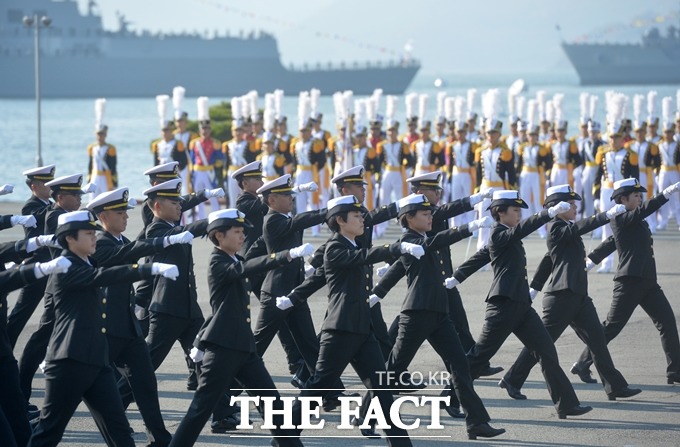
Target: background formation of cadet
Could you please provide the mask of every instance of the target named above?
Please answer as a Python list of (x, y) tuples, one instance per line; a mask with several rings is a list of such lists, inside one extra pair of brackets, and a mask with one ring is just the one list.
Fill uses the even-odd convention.
[[(588, 347), (570, 371), (591, 383), (590, 365), (594, 363), (610, 400), (637, 395), (614, 366), (606, 344), (619, 333), (639, 303), (661, 327), (669, 383), (680, 382), (680, 344), (672, 310), (657, 283), (650, 235), (668, 226), (670, 212), (680, 223), (680, 90), (675, 113), (669, 96), (658, 101), (656, 91), (632, 97), (632, 115), (625, 95), (606, 92), (604, 127), (597, 118), (598, 97), (582, 93), (578, 135), (570, 137), (562, 111), (564, 95), (508, 96), (509, 133), (503, 135), (499, 90), (489, 90), (481, 97), (481, 121), (475, 110), (477, 91), (471, 88), (466, 97), (436, 96), (437, 114), (428, 120), (428, 95), (408, 94), (405, 99), (406, 131), (400, 134), (396, 96), (386, 96), (384, 115), (380, 113), (381, 91), (356, 100), (349, 91), (334, 94), (336, 133), (323, 130), (318, 89), (300, 93), (296, 137), (289, 133), (280, 90), (267, 95), (261, 112), (256, 91), (231, 101), (233, 139), (222, 143), (212, 137), (207, 97), (197, 99), (198, 136), (188, 131), (183, 87), (157, 97), (161, 136), (151, 144), (154, 166), (145, 172), (150, 181), (142, 211), (145, 229), (134, 241), (124, 237), (128, 209), (135, 207), (127, 188), (118, 188), (116, 148), (107, 142), (108, 127), (104, 124), (105, 98), (95, 101), (96, 141), (88, 147), (88, 173), (56, 177), (54, 164), (25, 170), (26, 182), (32, 193), (19, 216), (1, 216), (2, 228), (23, 224), (27, 239), (2, 246), (3, 261), (19, 265), (0, 273), (3, 315), (1, 356), (0, 445), (57, 445), (80, 400), (87, 403), (108, 445), (133, 445), (124, 409), (136, 400), (152, 445), (192, 445), (212, 414), (212, 432), (234, 431), (239, 419), (229, 401), (235, 387), (279, 397), (261, 358), (276, 334), (283, 345), (294, 383), (306, 395), (320, 395), (326, 412), (337, 408), (342, 393), (321, 391), (344, 388), (339, 375), (350, 362), (369, 390), (361, 413), (373, 395), (385, 406), (393, 402), (389, 387), (411, 392), (420, 388), (410, 381), (380, 384), (376, 371), (404, 372), (425, 338), (435, 347), (455, 379), (444, 393), (452, 402), (443, 408), (453, 417), (465, 417), (469, 438), (499, 436), (472, 384), (476, 378), (502, 371), (488, 362), (512, 331), (527, 346), (499, 384), (513, 399), (526, 399), (520, 390), (531, 367), (539, 361), (559, 417), (578, 416), (592, 409), (581, 406), (557, 359), (554, 343), (568, 324), (575, 327)], [(161, 419), (155, 373), (177, 340), (182, 345), (189, 373), (187, 388), (197, 393), (173, 439)], [(475, 342), (456, 285), (491, 262), (494, 273), (483, 330)], [(600, 272), (612, 272), (612, 251), (620, 253), (612, 311), (601, 325), (588, 294), (585, 272), (601, 261)], [(198, 305), (191, 247), (193, 238), (206, 235), (215, 246), (208, 276), (212, 314), (205, 319)], [(548, 242), (548, 252), (532, 282), (527, 278), (521, 239), (535, 231)], [(380, 309), (380, 299), (404, 275), (409, 289), (400, 314), (388, 331)], [(329, 308), (318, 337), (305, 299), (325, 284), (329, 287)], [(40, 325), (27, 343), (18, 366), (12, 353), (18, 337), (43, 297), (45, 305)], [(479, 252), (454, 271), (448, 246), (476, 233)], [(30, 404), (32, 378), (42, 360), (46, 379), (45, 401), (41, 410)], [(393, 245), (372, 248), (372, 237), (381, 235), (393, 218), (398, 218), (405, 234)], [(306, 229), (316, 236), (325, 222), (334, 235), (305, 263), (314, 250), (302, 240)], [(298, 430), (272, 429), (274, 445), (301, 445)], [(604, 243), (586, 258), (581, 234), (600, 231)], [(545, 297), (543, 320), (531, 308), (531, 301), (552, 275)], [(404, 430), (386, 430), (388, 445), (411, 445)], [(392, 265), (374, 286), (372, 264), (385, 260)], [(260, 313), (251, 330), (249, 292), (261, 301)], [(7, 317), (6, 294), (21, 287), (18, 302)], [(379, 436), (370, 423), (354, 418), (365, 437)], [(86, 211), (79, 211), (83, 194), (91, 194)], [(84, 349), (76, 340), (85, 337), (94, 349)], [(5, 184), (0, 193), (11, 193), (14, 187)], [(175, 119), (166, 119), (171, 103)]]

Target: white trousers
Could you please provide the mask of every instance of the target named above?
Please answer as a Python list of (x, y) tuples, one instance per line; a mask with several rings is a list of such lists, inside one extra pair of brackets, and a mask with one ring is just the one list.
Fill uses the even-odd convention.
[[(450, 185), (450, 197), (451, 201), (458, 200), (465, 197), (469, 197), (472, 193), (471, 175), (466, 172), (460, 172), (452, 174)], [(455, 226), (466, 224), (474, 220), (474, 211), (470, 211), (454, 217), (453, 220)]]
[[(599, 212), (605, 212), (611, 208), (615, 203), (611, 200), (611, 196), (613, 192), (612, 188), (602, 186), (600, 190), (600, 208)], [(613, 263), (614, 257), (613, 253), (607, 257), (601, 262), (601, 267), (611, 270), (613, 269)], [(609, 236), (613, 235), (612, 229), (609, 223), (602, 226), (602, 241), (605, 241)]]
[[(193, 185), (194, 191), (200, 191), (204, 189), (210, 189), (214, 188), (211, 177), (208, 171), (193, 171)], [(206, 218), (205, 203), (203, 202), (196, 207), (197, 211), (198, 219), (202, 219)], [(219, 210), (219, 201), (215, 198), (209, 199), (211, 211), (215, 211)]]
[[(528, 172), (524, 171), (520, 175), (519, 193), (521, 198), (527, 203), (528, 207), (527, 209), (522, 209), (523, 219), (529, 217), (534, 214), (538, 213), (542, 210), (540, 176), (539, 172)], [(546, 233), (545, 225), (538, 228), (538, 233), (541, 237), (545, 237)]]
[[(677, 194), (672, 194), (667, 205), (662, 206), (659, 210), (658, 229), (664, 229), (667, 227), (669, 219), (671, 215), (675, 216), (676, 221), (676, 225), (680, 225), (680, 199)], [(660, 191), (662, 191), (666, 188), (680, 181), (680, 174), (676, 171), (667, 171), (661, 170), (659, 174), (658, 186)]]

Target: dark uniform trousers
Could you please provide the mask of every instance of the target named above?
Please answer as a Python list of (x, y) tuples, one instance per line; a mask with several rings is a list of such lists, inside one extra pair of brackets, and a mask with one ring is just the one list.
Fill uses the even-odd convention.
[[(647, 313), (660, 333), (662, 347), (666, 356), (667, 364), (667, 374), (674, 373), (680, 373), (680, 344), (675, 316), (673, 310), (660, 286), (655, 280), (637, 277), (618, 277), (614, 282), (613, 299), (606, 320), (602, 323), (607, 344), (619, 334), (630, 318), (633, 312), (638, 305)], [(589, 367), (593, 362), (593, 355), (587, 347), (582, 353), (577, 362), (581, 367)]]
[(401, 312), (399, 319), (399, 330), (396, 342), (387, 361), (387, 370), (395, 373), (397, 377), (406, 370), (426, 339), (433, 348), (451, 370), (452, 381), (449, 385), (449, 393), (458, 399), (466, 413), (466, 422), (468, 426), (488, 422), (490, 418), (480, 398), (474, 390), (469, 367), (455, 328), (447, 313), (424, 310), (406, 310)]
[[(569, 325), (586, 345), (593, 354), (595, 365), (604, 385), (605, 392), (610, 393), (626, 388), (628, 384), (620, 372), (616, 369), (606, 344), (604, 333), (591, 298), (587, 296), (580, 296), (569, 290), (546, 292), (543, 301), (543, 324), (551, 337), (555, 342)], [(524, 346), (516, 361), (504, 376), (504, 380), (518, 389), (522, 387), (533, 367), (538, 361), (537, 356)]]
[[(7, 321), (7, 333), (12, 347), (14, 348), (19, 336), (36, 309), (43, 297), (47, 283), (47, 277), (43, 278), (25, 286), (21, 291)], [(47, 262), (51, 259), (47, 255), (47, 259), (40, 260), (40, 262)]]
[(51, 302), (51, 298), (46, 296), (45, 307), (37, 330), (32, 334), (24, 348), (23, 354), (19, 362), (19, 379), (22, 391), (27, 401), (29, 400), (32, 392), (32, 381), (39, 366), (45, 357), (50, 338), (54, 327), (54, 310)]
[[(379, 345), (373, 334), (358, 334), (344, 331), (330, 330), (322, 330), (320, 338), (320, 352), (314, 375), (306, 384), (299, 396), (316, 396), (323, 395), (325, 390), (334, 388), (347, 365), (351, 364), (365, 386), (378, 399), (388, 424), (391, 428), (385, 430), (389, 446), (412, 446), (411, 442), (406, 431), (393, 425), (389, 410), (393, 402), (392, 394), (387, 388), (385, 381), (380, 379), (378, 372), (385, 370), (384, 358)], [(296, 409), (300, 405), (297, 400)]]
[(31, 428), (28, 422), (26, 400), (18, 385), (19, 385), (17, 362), (11, 355), (7, 355), (0, 358), (0, 402), (0, 445), (5, 446), (17, 446), (22, 447), (27, 445), (31, 435)]
[[(205, 353), (202, 363), (198, 386), (186, 415), (180, 424), (169, 446), (184, 447), (192, 445), (197, 439), (215, 407), (224, 394), (225, 390), (232, 384), (234, 379), (252, 396), (272, 396), (278, 399), (280, 396), (261, 358), (255, 353), (241, 351), (229, 349), (205, 342)], [(298, 438), (279, 437), (277, 440), (280, 446), (303, 446)], [(295, 436), (299, 433), (295, 430), (273, 429), (273, 436)], [(283, 421), (283, 415), (277, 415), (272, 418), (275, 425), (281, 425)], [(273, 403), (275, 408), (282, 408), (282, 402), (278, 400)], [(261, 414), (263, 409), (258, 408)]]
[(135, 443), (130, 434), (130, 427), (125, 415), (115, 382), (112, 370), (109, 366), (95, 366), (69, 359), (48, 362), (45, 369), (46, 387), (46, 394), (51, 396), (50, 401), (46, 401), (41, 413), (41, 420), (31, 439), (31, 447), (54, 446), (59, 444), (68, 423), (81, 401), (85, 402), (98, 426), (103, 428), (115, 446), (127, 446), (134, 447)]
[(499, 349), (510, 334), (514, 334), (529, 350), (535, 352), (539, 359), (544, 377), (552, 400), (558, 410), (567, 410), (580, 404), (571, 384), (559, 364), (557, 353), (552, 339), (535, 310), (531, 306), (531, 300), (517, 301), (501, 296), (494, 296), (487, 300), (485, 320), (481, 333), (474, 347), (467, 355), (470, 366), (472, 377), (477, 378), (480, 370)]

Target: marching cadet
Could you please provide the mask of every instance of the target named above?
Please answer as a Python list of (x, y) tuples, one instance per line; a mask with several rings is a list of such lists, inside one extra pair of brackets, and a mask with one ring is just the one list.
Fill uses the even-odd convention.
[(364, 166), (364, 179), (366, 186), (366, 196), (363, 204), (369, 211), (375, 209), (377, 196), (376, 191), (376, 183), (375, 174), (381, 175), (380, 162), (376, 149), (367, 145), (367, 131), (364, 125), (360, 124), (355, 127), (353, 154), (353, 166)]
[[(614, 366), (596, 310), (588, 293), (588, 286), (585, 248), (581, 236), (606, 223), (625, 211), (624, 205), (616, 205), (607, 212), (584, 218), (574, 223), (578, 208), (576, 203), (582, 199), (569, 185), (559, 185), (548, 188), (544, 207), (548, 208), (562, 201), (570, 204), (570, 208), (565, 212), (558, 214), (553, 218), (547, 242), (548, 250), (541, 264), (546, 271), (546, 278), (552, 271), (552, 276), (543, 300), (543, 324), (551, 337), (555, 342), (568, 326), (572, 327), (593, 353), (594, 362), (599, 373), (609, 400), (631, 397), (640, 393), (641, 389), (631, 389), (622, 375)], [(527, 399), (520, 390), (538, 360), (525, 346), (513, 365), (505, 374), (499, 385), (506, 390), (512, 399)], [(544, 284), (536, 284), (536, 277), (542, 274), (537, 272), (531, 285), (530, 293), (532, 301)], [(573, 369), (570, 371), (577, 374), (581, 371)]]
[[(450, 159), (451, 185), (451, 201), (461, 198), (471, 196), (476, 185), (476, 174), (474, 165), (476, 152), (479, 148), (478, 144), (472, 142), (467, 139), (467, 131), (468, 125), (466, 121), (459, 119), (454, 122), (455, 139), (450, 146), (449, 161)], [(453, 222), (455, 226), (460, 226), (468, 223), (474, 219), (474, 210), (453, 216)]]
[(229, 208), (235, 208), (238, 195), (240, 190), (232, 174), (247, 164), (254, 162), (259, 154), (255, 144), (247, 139), (243, 126), (244, 122), (243, 118), (239, 117), (239, 111), (240, 103), (239, 98), (232, 98), (232, 113), (234, 117), (231, 124), (233, 138), (222, 144), (222, 151), (224, 155), (228, 178), (227, 181), (228, 186)]
[[(614, 279), (613, 299), (606, 319), (603, 324), (606, 341), (609, 342), (621, 332), (638, 305), (648, 314), (659, 331), (662, 345), (667, 361), (666, 375), (668, 384), (680, 383), (680, 344), (674, 312), (657, 280), (656, 265), (654, 257), (653, 240), (645, 218), (667, 203), (671, 197), (680, 191), (680, 183), (676, 183), (666, 188), (659, 194), (643, 203), (641, 194), (648, 191), (635, 179), (629, 178), (616, 182), (612, 196), (615, 202), (625, 206), (626, 212), (617, 216), (610, 221), (614, 235), (594, 251), (601, 251), (600, 257), (617, 250), (619, 258), (619, 264)], [(586, 348), (573, 367), (588, 374), (592, 358), (590, 351)], [(599, 259), (592, 259), (596, 264)]]
[(59, 444), (68, 423), (81, 401), (86, 403), (99, 427), (103, 428), (115, 444), (121, 446), (131, 446), (135, 445), (116, 386), (112, 370), (109, 365), (106, 320), (106, 299), (99, 287), (124, 282), (129, 283), (154, 275), (163, 275), (169, 278), (177, 277), (177, 268), (172, 265), (156, 263), (141, 266), (135, 265), (111, 267), (106, 269), (93, 267), (97, 263), (91, 256), (96, 252), (96, 230), (101, 228), (95, 222), (90, 212), (85, 210), (60, 214), (55, 237), (64, 248), (64, 256), (71, 264), (67, 272), (50, 276), (48, 288), (53, 294), (55, 325), (45, 360), (45, 398), (39, 421), (30, 441), (31, 446), (51, 446)]
[(260, 160), (262, 164), (262, 176), (265, 181), (271, 181), (285, 174), (286, 166), (290, 164), (290, 154), (277, 149), (275, 145), (279, 143), (272, 131), (270, 132), (265, 131), (261, 139), (262, 147), (262, 152), (260, 156)]
[[(518, 157), (517, 168), (520, 172), (519, 192), (521, 197), (526, 197), (528, 202), (528, 208), (522, 212), (524, 219), (541, 211), (541, 203), (543, 202), (545, 187), (544, 183), (546, 167), (550, 164), (551, 153), (549, 148), (538, 143), (539, 126), (530, 121), (528, 133), (529, 139), (527, 143), (520, 145), (517, 153)], [(546, 228), (543, 226), (538, 229), (538, 233), (541, 238), (546, 238)]]
[(95, 108), (96, 122), (95, 126), (96, 142), (89, 145), (87, 149), (88, 159), (88, 168), (87, 181), (97, 187), (92, 193), (92, 198), (101, 193), (109, 191), (117, 187), (118, 183), (117, 168), (117, 154), (115, 146), (107, 143), (106, 141), (108, 130), (108, 126), (103, 123), (103, 118), (106, 100), (102, 98), (95, 100)]
[[(475, 156), (476, 179), (479, 192), (484, 192), (496, 188), (517, 188), (517, 179), (513, 153), (505, 144), (500, 141), (502, 122), (496, 119), (497, 101), (498, 92), (492, 90), (485, 95), (485, 115), (486, 119), (485, 128), (487, 139), (483, 146), (476, 151)], [(478, 250), (486, 245), (490, 234), (490, 230), (480, 227), (477, 244)], [(489, 200), (485, 200), (477, 205), (477, 214), (479, 218), (488, 215)]]
[(399, 140), (407, 144), (410, 148), (413, 143), (417, 141), (420, 137), (417, 131), (418, 125), (418, 116), (416, 112), (415, 106), (419, 96), (415, 93), (410, 93), (405, 96), (405, 107), (407, 131), (399, 137)]
[[(625, 98), (619, 93), (611, 96), (607, 105), (608, 115), (611, 119), (608, 128), (609, 144), (601, 146), (596, 157), (598, 168), (593, 189), (594, 196), (599, 194), (601, 212), (607, 211), (614, 204), (611, 198), (615, 182), (630, 177), (639, 178), (638, 154), (626, 148), (624, 142), (625, 126), (621, 119)], [(602, 263), (598, 273), (611, 273), (613, 266), (613, 255), (609, 255)], [(604, 225), (602, 233), (602, 241), (606, 240), (612, 233), (611, 225)]]
[[(405, 372), (425, 339), (432, 345), (452, 373), (453, 382), (449, 384), (449, 396), (454, 394), (465, 410), (468, 439), (480, 437), (494, 437), (504, 433), (505, 429), (494, 429), (488, 423), (490, 419), (480, 398), (474, 390), (464, 351), (454, 325), (449, 316), (449, 302), (444, 284), (445, 277), (443, 248), (470, 236), (480, 225), (491, 225), (489, 217), (458, 228), (447, 229), (432, 236), (424, 236), (432, 230), (432, 203), (423, 194), (412, 194), (399, 201), (399, 220), (406, 233), (400, 238), (402, 255), (400, 261), (406, 272), (408, 290), (400, 311), (398, 336), (387, 361), (386, 369), (398, 377)], [(379, 290), (374, 289), (375, 294), (371, 300), (377, 302), (381, 294)]]
[(192, 171), (191, 161), (192, 157), (190, 153), (190, 142), (199, 136), (193, 132), (187, 130), (188, 118), (188, 113), (182, 109), (185, 93), (185, 88), (178, 86), (173, 89), (172, 103), (173, 102), (175, 124), (174, 137), (183, 144), (185, 150), (183, 154), (185, 159), (184, 161), (180, 161), (180, 165), (183, 166), (179, 171), (179, 175), (182, 180), (183, 188), (183, 195), (189, 194), (193, 190), (191, 189), (192, 181), (191, 175)]
[(411, 143), (410, 150), (415, 159), (415, 166), (414, 175), (417, 176), (430, 172), (436, 171), (445, 165), (445, 160), (443, 148), (437, 143), (430, 138), (431, 121), (425, 119), (425, 110), (427, 95), (421, 95), (419, 106), (421, 110), (419, 123), (420, 137), (417, 141)]
[[(405, 142), (399, 141), (398, 136), (399, 122), (388, 117), (386, 126), (387, 130), (387, 138), (379, 143), (376, 148), (376, 153), (381, 165), (380, 171), (382, 172), (380, 184), (379, 201), (381, 205), (395, 202), (407, 195), (405, 170), (407, 165), (412, 165), (412, 158), (409, 147)], [(390, 100), (388, 95), (388, 105)]]
[[(660, 191), (680, 181), (680, 175), (678, 171), (678, 166), (680, 163), (680, 149), (676, 140), (675, 142), (675, 125), (673, 121), (670, 109), (672, 100), (669, 96), (662, 99), (662, 112), (663, 122), (662, 126), (663, 134), (663, 138), (658, 144), (659, 151), (661, 156), (661, 162), (658, 183)], [(675, 194), (669, 197), (670, 206), (659, 210), (658, 224), (657, 230), (665, 230), (671, 215), (675, 216), (676, 224), (680, 225), (680, 199)]]
[(165, 118), (168, 101), (170, 99), (168, 95), (160, 95), (156, 97), (160, 119), (161, 132), (162, 132), (161, 138), (153, 141), (151, 145), (151, 150), (154, 160), (154, 166), (171, 162), (176, 160), (180, 172), (184, 171), (184, 177), (186, 177), (186, 172), (188, 164), (188, 156), (186, 153), (186, 146), (181, 140), (177, 138), (175, 133), (176, 129), (174, 122)]
[[(467, 354), (472, 378), (479, 378), (479, 371), (500, 348), (510, 334), (514, 333), (524, 345), (538, 356), (550, 395), (560, 419), (585, 414), (593, 409), (588, 406), (581, 406), (570, 382), (560, 366), (554, 343), (531, 304), (531, 300), (526, 267), (526, 258), (522, 239), (559, 214), (569, 210), (569, 203), (561, 202), (525, 220), (521, 220), (521, 209), (528, 206), (516, 191), (502, 190), (493, 192), (493, 199), (489, 207), (493, 218), (496, 222), (486, 249), (487, 259), (481, 263), (492, 261), (494, 278), (486, 300), (486, 314), (482, 331), (475, 345)], [(460, 283), (458, 273), (454, 273), (454, 277), (446, 279), (446, 287), (455, 287)], [(466, 269), (467, 260), (459, 269)], [(505, 382), (501, 381), (500, 386), (504, 388)]]
[[(146, 340), (154, 369), (158, 368), (170, 351), (175, 341), (179, 341), (184, 352), (190, 375), (187, 383), (189, 388), (195, 383), (196, 367), (189, 355), (195, 337), (204, 321), (201, 310), (197, 302), (197, 294), (191, 245), (180, 244), (169, 247), (161, 253), (157, 253), (149, 257), (149, 262), (164, 262), (176, 264), (180, 275), (171, 283), (165, 278), (153, 278), (153, 294), (149, 308), (150, 314), (149, 333)], [(185, 226), (177, 225), (182, 213), (180, 197), (181, 187), (181, 178), (156, 185), (143, 192), (147, 196), (154, 215), (153, 221), (146, 229), (146, 239), (173, 236), (188, 231), (195, 237), (204, 236), (207, 226), (207, 219), (201, 219)]]
[(474, 143), (481, 144), (484, 142), (480, 139), (481, 135), (476, 129), (478, 118), (478, 114), (474, 111), (477, 94), (477, 90), (473, 88), (467, 90), (466, 105), (467, 109), (466, 114), (466, 119), (468, 126), (468, 140)]
[[(54, 179), (55, 165), (48, 165), (23, 171), (22, 175), (26, 175), (26, 183), (32, 193), (30, 198), (25, 203), (21, 210), (21, 215), (33, 215), (36, 220), (36, 227), (24, 227), (26, 239), (44, 234), (46, 214), (52, 205), (50, 198), (51, 191), (46, 183)], [(40, 302), (44, 294), (47, 281), (46, 276), (41, 279), (27, 283), (22, 289), (18, 297), (15, 305), (7, 320), (7, 332), (10, 344), (14, 348), (20, 334)], [(44, 247), (35, 252), (26, 262), (29, 263), (50, 261), (51, 257), (48, 249)]]
[[(296, 195), (296, 213), (303, 213), (318, 210), (320, 201), (318, 189), (319, 181), (319, 172), (325, 163), (325, 145), (322, 141), (312, 138), (311, 131), (311, 124), (308, 113), (309, 99), (301, 93), (299, 112), (299, 124), (300, 136), (291, 148), (295, 170), (295, 186), (299, 187), (301, 194)], [(312, 235), (318, 234), (319, 230), (318, 226), (312, 229)]]
[[(105, 288), (107, 318), (106, 323), (109, 362), (112, 367), (117, 367), (130, 386), (149, 436), (149, 446), (168, 446), (171, 436), (164, 425), (160, 410), (156, 379), (148, 348), (138, 321), (135, 315), (135, 300), (131, 283), (118, 282)], [(127, 226), (128, 210), (134, 209), (135, 199), (129, 200), (129, 188), (119, 188), (110, 192), (101, 194), (87, 205), (87, 209), (94, 213), (99, 219), (104, 230), (97, 235), (96, 251), (93, 256), (99, 266), (105, 268), (137, 262), (140, 258), (160, 252), (166, 247), (179, 243), (190, 244), (193, 238), (190, 232), (147, 240), (131, 241), (122, 234)], [(102, 433), (107, 441), (113, 443), (106, 431), (100, 426)]]
[[(199, 127), (200, 137), (191, 141), (189, 145), (190, 151), (192, 158), (191, 162), (192, 168), (192, 186), (194, 190), (211, 189), (222, 184), (221, 178), (224, 162), (224, 156), (221, 150), (221, 145), (219, 141), (211, 137), (211, 126), (208, 109), (208, 97), (201, 97), (197, 99)], [(205, 205), (201, 202), (197, 207), (198, 219), (205, 219)], [(212, 212), (219, 209), (219, 203), (216, 197), (209, 198)]]
[(550, 177), (550, 185), (556, 185), (568, 183), (573, 188), (575, 180), (573, 173), (574, 169), (582, 164), (582, 160), (577, 146), (575, 142), (566, 138), (568, 123), (566, 120), (560, 120), (555, 123), (556, 139), (550, 146), (551, 156), (548, 166)]
[[(326, 207), (330, 192), (330, 179), (332, 176), (332, 164), (330, 164), (329, 149), (331, 136), (330, 132), (322, 128), (323, 114), (316, 110), (316, 105), (312, 101), (312, 112), (310, 116), (311, 120), (312, 130), (311, 134), (313, 139), (322, 141), (324, 144), (324, 153), (325, 161), (322, 168), (319, 169), (320, 204), (318, 205), (322, 208)], [(320, 94), (318, 89), (312, 89), (310, 93)], [(310, 97), (314, 100), (315, 96), (313, 95)]]
[[(411, 249), (411, 244), (396, 243), (372, 248), (360, 248), (355, 239), (364, 233), (365, 229), (361, 202), (352, 194), (331, 199), (326, 217), (329, 226), (334, 234), (326, 245), (323, 264), (329, 288), (329, 303), (320, 334), (320, 351), (314, 374), (300, 393), (301, 397), (325, 395), (327, 389), (334, 388), (345, 368), (351, 364), (366, 387), (378, 398), (389, 428), (385, 430), (388, 446), (412, 446), (407, 433), (403, 428), (395, 427), (388, 409), (393, 404), (392, 394), (386, 389), (389, 385), (380, 378), (379, 372), (384, 370), (384, 359), (379, 345), (373, 333), (369, 294), (371, 265), (379, 261), (392, 260)], [(296, 409), (301, 404), (296, 402)]]
[(293, 168), (294, 157), (293, 148), (293, 141), (294, 139), (290, 133), (288, 133), (287, 120), (287, 116), (279, 116), (276, 120), (275, 128), (276, 130), (276, 141), (274, 145), (275, 149), (285, 155), (287, 163), (285, 169), (285, 173), (292, 174), (294, 173)]
[[(238, 253), (242, 252), (245, 239), (245, 229), (252, 228), (244, 214), (235, 209), (227, 209), (210, 213), (207, 231), (209, 239), (215, 246), (209, 261), (208, 278), (212, 316), (201, 332), (200, 343), (203, 353), (199, 386), (188, 409), (177, 430), (170, 445), (183, 447), (193, 445), (225, 390), (232, 385), (234, 379), (252, 395), (277, 397), (274, 405), (279, 411), (282, 407), (278, 393), (261, 357), (257, 353), (255, 341), (251, 327), (249, 290), (248, 277), (287, 264), (305, 252), (304, 247), (298, 247), (244, 261)], [(280, 446), (301, 446), (300, 438), (295, 438), (296, 431), (276, 428), (271, 431)], [(272, 419), (277, 426), (282, 424), (283, 416), (279, 414)]]
[[(639, 178), (640, 184), (644, 185), (649, 193), (643, 194), (643, 202), (647, 199), (649, 194), (653, 194), (655, 186), (655, 172), (658, 172), (661, 164), (661, 156), (657, 145), (646, 139), (647, 129), (647, 122), (639, 119), (639, 114), (633, 122), (633, 130), (635, 133), (636, 139), (627, 144), (627, 149), (632, 151), (637, 154), (639, 171)], [(655, 235), (657, 228), (657, 217), (655, 212), (646, 218), (649, 225), (651, 233)]]
[[(22, 447), (28, 445), (31, 434), (31, 429), (27, 415), (27, 404), (19, 383), (17, 363), (5, 330), (4, 324), (0, 324), (0, 444), (9, 447)], [(1, 318), (6, 319), (7, 296), (10, 292), (55, 273), (67, 271), (70, 262), (62, 257), (46, 262), (25, 263), (17, 268), (5, 271), (4, 263), (10, 261), (22, 262), (18, 259), (24, 257), (45, 243), (47, 239), (51, 239), (52, 235), (44, 236), (40, 235), (24, 241), (9, 242), (4, 244), (0, 244), (0, 261), (2, 265), (0, 269), (0, 306), (3, 310), (0, 314)]]
[[(598, 96), (590, 96), (590, 119), (587, 126), (588, 130), (588, 138), (583, 142), (582, 155), (584, 165), (582, 173), (583, 211), (583, 216), (592, 216), (595, 212), (595, 200), (600, 200), (593, 192), (598, 170), (598, 164), (596, 160), (599, 149), (604, 143), (600, 135), (601, 125), (594, 117), (598, 100)], [(599, 238), (602, 230), (599, 228), (592, 233), (595, 238)]]
[[(46, 286), (46, 292), (43, 298), (44, 309), (38, 329), (32, 334), (25, 346), (19, 365), (20, 381), (26, 400), (30, 398), (32, 390), (32, 382), (34, 375), (45, 356), (55, 322), (54, 310), (51, 291)], [(81, 189), (83, 176), (78, 174), (56, 178), (44, 184), (51, 189), (51, 196), (55, 202), (46, 213), (44, 234), (55, 234), (57, 229), (59, 216), (66, 213), (75, 211), (80, 208), (82, 195), (88, 192)], [(50, 258), (56, 258), (61, 252), (61, 248), (49, 247)]]
[[(582, 197), (584, 195), (583, 190), (583, 173), (585, 166), (584, 152), (586, 149), (586, 144), (589, 139), (588, 124), (591, 118), (588, 114), (590, 106), (590, 94), (586, 92), (582, 92), (579, 96), (579, 105), (580, 109), (579, 124), (579, 134), (569, 139), (576, 145), (581, 161), (579, 165), (574, 167), (572, 174), (574, 181), (573, 189), (575, 193)], [(582, 217), (587, 217), (593, 214), (583, 214), (583, 210), (577, 210), (577, 219)]]
[[(648, 117), (647, 124), (648, 134), (647, 139), (653, 143), (658, 145), (662, 137), (658, 133), (659, 121), (659, 117), (657, 114), (656, 103), (658, 92), (656, 91), (649, 91), (647, 97), (647, 105)], [(649, 193), (652, 194), (651, 190)]]

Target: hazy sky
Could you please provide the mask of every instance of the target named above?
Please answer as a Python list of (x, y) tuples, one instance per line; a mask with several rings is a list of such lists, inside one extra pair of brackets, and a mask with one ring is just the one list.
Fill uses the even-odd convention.
[[(640, 32), (630, 25), (636, 17), (675, 14), (679, 8), (678, 0), (580, 0), (561, 1), (543, 0), (488, 0), (484, 1), (434, 0), (405, 1), (329, 0), (240, 0), (97, 0), (107, 29), (117, 29), (116, 11), (121, 11), (136, 29), (172, 31), (218, 30), (221, 34), (228, 30), (233, 36), (240, 31), (265, 30), (277, 36), (283, 63), (358, 61), (398, 58), (408, 41), (412, 42), (414, 56), (422, 60), (423, 72), (433, 74), (459, 71), (544, 71), (569, 68), (559, 44), (562, 38), (571, 40), (600, 29), (600, 38), (606, 40), (635, 39)], [(82, 12), (86, 10), (87, 0), (78, 0)]]

